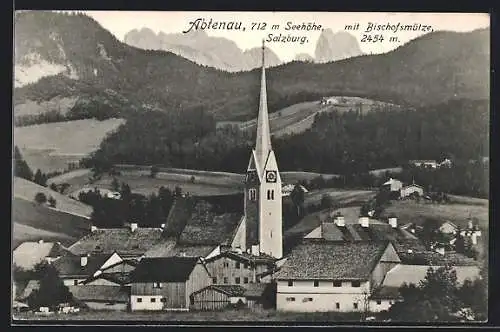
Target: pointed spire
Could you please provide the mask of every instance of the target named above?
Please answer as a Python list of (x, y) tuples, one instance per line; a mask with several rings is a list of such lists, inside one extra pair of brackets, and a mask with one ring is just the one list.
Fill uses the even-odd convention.
[(270, 150), (272, 150), (271, 144), (269, 124), (267, 104), (266, 79), (265, 72), (265, 57), (264, 53), (265, 49), (264, 40), (262, 42), (262, 63), (261, 86), (260, 96), (259, 111), (257, 122), (256, 144), (255, 148), (258, 165), (261, 171), (264, 168), (266, 160)]

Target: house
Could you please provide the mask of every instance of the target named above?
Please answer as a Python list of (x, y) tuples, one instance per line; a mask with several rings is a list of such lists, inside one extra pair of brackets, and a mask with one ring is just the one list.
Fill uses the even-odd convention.
[(414, 195), (423, 196), (424, 192), (423, 188), (420, 186), (414, 183), (411, 184), (406, 186), (403, 186), (400, 191), (400, 198), (405, 198)]
[(411, 160), (410, 159), (409, 164), (414, 166), (416, 167), (433, 168), (437, 168), (438, 162), (437, 164), (436, 160)]
[[(295, 187), (295, 185), (293, 184), (287, 184), (282, 187), (282, 195), (283, 197), (290, 196), (291, 193)], [(299, 185), (299, 187), (304, 193), (308, 193), (309, 192), (307, 188), (302, 185)]]
[(446, 158), (438, 164), (438, 167), (444, 167), (448, 168), (452, 166), (452, 161), (450, 159)]
[(442, 224), (439, 228), (439, 230), (441, 233), (448, 234), (455, 234), (459, 228), (457, 225), (450, 221), (446, 221), (446, 222)]
[(58, 272), (61, 279), (66, 286), (79, 285), (90, 277), (93, 276), (106, 267), (117, 263), (121, 258), (116, 253), (110, 254), (112, 255), (102, 254), (83, 255), (79, 256), (71, 254), (59, 258), (52, 263)]
[(262, 307), (266, 300), (264, 297), (267, 288), (270, 288), (271, 284), (248, 284), (246, 285), (210, 285), (196, 292), (191, 295), (193, 306), (192, 304), (191, 309), (204, 311), (213, 310), (221, 310), (232, 306), (243, 306), (251, 308)]
[(36, 242), (25, 242), (21, 244), (14, 250), (13, 255), (13, 264), (25, 270), (32, 270), (34, 266), (43, 261), (51, 261), (56, 258), (64, 254), (65, 249), (60, 243), (46, 242), (42, 240)]
[(323, 97), (320, 102), (321, 105), (329, 105), (338, 104), (339, 102), (337, 98), (331, 97)]
[(67, 249), (76, 256), (91, 254), (106, 254), (110, 255), (116, 251), (122, 257), (140, 257), (151, 248), (155, 245), (164, 241), (162, 234), (163, 230), (161, 227), (155, 228), (150, 228), (138, 227), (138, 223), (131, 223), (129, 227), (115, 228), (108, 228), (104, 229), (91, 226), (91, 232), (76, 242)]
[(389, 180), (384, 183), (383, 183), (382, 187), (387, 189), (392, 192), (399, 192), (403, 186), (403, 183), (400, 181), (396, 179), (390, 178)]
[[(418, 285), (425, 277), (429, 268), (437, 269), (443, 265), (406, 265), (400, 264), (388, 271), (383, 282), (378, 289), (375, 290), (370, 300), (370, 310), (373, 312), (379, 312), (383, 310), (388, 310), (392, 304), (401, 299), (399, 292), (399, 288), (405, 283)], [(457, 277), (457, 281), (460, 285), (467, 279), (472, 280), (479, 277), (479, 267), (475, 266), (462, 266), (458, 265), (453, 267), (456, 272)]]
[(213, 284), (220, 284), (243, 285), (253, 283), (258, 283), (263, 282), (263, 278), (270, 272), (274, 271), (274, 264), (276, 259), (270, 256), (262, 255), (257, 256), (240, 251), (224, 250), (218, 255), (204, 259), (207, 269), (211, 276)]
[(336, 242), (321, 240), (305, 240), (294, 248), (287, 260), (275, 276), (277, 283), (277, 291), (276, 302), (277, 310), (286, 311), (311, 312), (318, 311), (335, 311), (348, 312), (365, 310), (372, 290), (377, 288), (382, 282), (386, 273), (400, 262), (397, 254), (390, 241), (370, 242)]
[(173, 310), (188, 311), (192, 303), (189, 298), (191, 294), (211, 284), (211, 277), (205, 266), (199, 258), (195, 257), (157, 257), (155, 258), (143, 258), (131, 275), (131, 286), (130, 307), (132, 311), (143, 310)]
[(112, 310), (123, 311), (127, 310), (129, 301), (130, 289), (127, 287), (100, 285), (88, 285), (84, 286), (68, 286), (69, 291), (72, 293), (74, 299), (79, 302), (85, 304), (88, 308), (96, 310)]

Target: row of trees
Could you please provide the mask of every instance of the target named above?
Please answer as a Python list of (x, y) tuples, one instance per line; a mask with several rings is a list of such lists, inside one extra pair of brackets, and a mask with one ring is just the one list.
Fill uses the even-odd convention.
[(79, 200), (93, 207), (91, 218), (94, 225), (105, 228), (120, 227), (126, 222), (135, 222), (144, 227), (157, 227), (166, 222), (168, 214), (171, 208), (175, 197), (179, 196), (183, 193), (180, 187), (176, 187), (174, 191), (162, 186), (157, 192), (147, 196), (131, 192), (129, 185), (123, 183), (119, 186), (115, 180), (114, 189), (119, 189), (120, 195), (120, 199), (109, 198), (102, 194), (97, 188), (93, 191), (83, 192), (79, 193)]
[(16, 176), (27, 180), (32, 181), (42, 186), (47, 186), (47, 180), (50, 175), (44, 173), (39, 169), (33, 174), (32, 170), (27, 163), (23, 158), (19, 148), (15, 145), (14, 152), (14, 176)]

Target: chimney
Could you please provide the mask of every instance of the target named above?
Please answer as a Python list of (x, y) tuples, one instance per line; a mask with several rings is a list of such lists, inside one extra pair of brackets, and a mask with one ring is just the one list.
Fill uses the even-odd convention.
[(132, 223), (131, 222), (130, 227), (131, 232), (133, 232), (138, 228), (138, 224), (136, 223)]
[(162, 223), (160, 227), (162, 228), (160, 229), (164, 229), (166, 224), (164, 223)]
[(369, 217), (365, 216), (360, 216), (359, 219), (359, 224), (361, 224), (361, 226), (365, 228), (369, 227)]
[(388, 218), (388, 221), (392, 228), (397, 228), (397, 217), (393, 216), (392, 216)]
[(473, 229), (473, 223), (471, 219), (469, 219), (468, 222), (468, 229)]
[(408, 254), (412, 254), (413, 252), (413, 250), (412, 249), (408, 249), (407, 252)]
[(43, 244), (44, 242), (43, 238), (42, 240), (41, 238), (38, 242), (39, 244)]
[(259, 245), (252, 245), (251, 250), (252, 255), (257, 256), (259, 256)]
[(340, 215), (335, 216), (334, 220), (335, 224), (339, 227), (344, 227), (345, 225), (345, 221), (344, 216), (339, 214)]
[(97, 231), (97, 227), (93, 225), (91, 225), (90, 229), (92, 233)]
[(88, 258), (87, 255), (82, 255), (80, 258), (81, 267), (85, 267), (86, 266), (88, 262)]
[(476, 245), (477, 243), (477, 233), (475, 232), (473, 232), (471, 236), (471, 240), (473, 245)]

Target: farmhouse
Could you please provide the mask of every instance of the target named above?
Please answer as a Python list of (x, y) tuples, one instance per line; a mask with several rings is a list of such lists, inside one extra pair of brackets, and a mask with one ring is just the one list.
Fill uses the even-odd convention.
[(392, 192), (399, 192), (403, 186), (402, 182), (396, 179), (390, 178), (389, 180), (384, 183), (383, 183), (382, 187), (387, 189)]
[(403, 198), (409, 197), (413, 195), (423, 196), (424, 192), (423, 188), (420, 186), (414, 183), (411, 184), (406, 186), (403, 186), (400, 191), (400, 197)]
[(88, 277), (92, 276), (104, 266), (108, 261), (116, 259), (112, 255), (100, 254), (94, 254), (92, 255), (83, 255), (79, 256), (75, 255), (67, 255), (59, 258), (52, 263), (58, 272), (61, 279), (66, 286), (74, 285), (78, 285), (85, 281)]
[(409, 164), (414, 166), (417, 167), (432, 168), (434, 169), (438, 167), (438, 162), (437, 164), (436, 160), (411, 160), (410, 159)]
[(394, 248), (388, 241), (378, 242), (334, 242), (322, 240), (306, 240), (291, 251), (290, 256), (276, 275), (277, 285), (277, 293), (276, 302), (277, 310), (288, 311), (312, 312), (317, 311), (340, 311), (344, 312), (359, 311), (364, 311), (369, 303), (369, 298), (373, 289), (377, 288), (382, 282), (386, 273), (401, 262)]
[(162, 258), (143, 258), (131, 275), (131, 290), (130, 305), (132, 311), (143, 310), (175, 310), (188, 311), (191, 304), (190, 295), (193, 293), (207, 286), (211, 283), (210, 275), (205, 266), (199, 258), (193, 257), (166, 257)]
[(459, 228), (458, 226), (450, 221), (446, 221), (446, 222), (442, 224), (439, 228), (439, 231), (445, 234), (455, 234)]
[(225, 309), (231, 306), (243, 306), (251, 308), (263, 307), (269, 303), (269, 300), (265, 298), (266, 291), (273, 286), (270, 284), (249, 284), (247, 285), (210, 285), (196, 292), (191, 295), (193, 306), (192, 304), (192, 309), (205, 311), (210, 310), (220, 310)]

